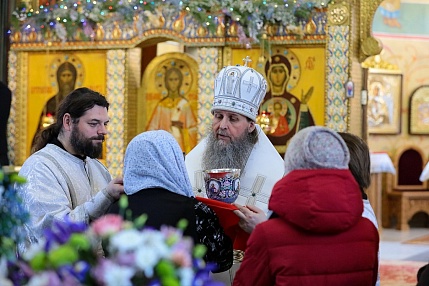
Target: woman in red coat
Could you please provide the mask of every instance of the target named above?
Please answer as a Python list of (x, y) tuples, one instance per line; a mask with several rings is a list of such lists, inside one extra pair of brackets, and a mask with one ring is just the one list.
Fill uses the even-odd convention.
[(304, 129), (296, 134), (291, 141), (285, 155), (286, 176), (274, 186), (269, 202), (269, 208), (274, 212), (269, 220), (256, 226), (249, 239), (243, 262), (234, 278), (234, 285), (290, 285), (347, 286), (375, 285), (377, 279), (379, 238), (377, 228), (366, 218), (362, 217), (363, 206), (359, 187), (348, 168), (349, 156), (348, 148), (340, 136), (328, 128), (317, 126)]

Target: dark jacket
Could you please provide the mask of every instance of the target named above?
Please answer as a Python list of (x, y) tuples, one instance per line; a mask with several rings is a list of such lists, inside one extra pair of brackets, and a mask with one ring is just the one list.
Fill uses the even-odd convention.
[(428, 286), (429, 284), (429, 264), (426, 264), (418, 270), (417, 275), (417, 282), (418, 280), (417, 286)]
[(234, 285), (287, 285), (350, 286), (375, 285), (377, 279), (379, 238), (378, 232), (374, 225), (367, 219), (362, 217), (363, 207), (361, 193), (357, 184), (349, 170), (297, 170), (291, 172), (279, 181), (274, 187), (269, 202), (269, 208), (275, 212), (278, 216), (256, 226), (249, 239), (243, 262), (235, 277)]
[[(148, 219), (145, 225), (158, 229), (163, 225), (167, 225), (176, 227), (179, 220), (184, 219), (188, 220), (188, 226), (185, 230), (184, 235), (192, 237), (195, 243), (203, 244), (208, 248), (204, 260), (207, 262), (216, 263), (217, 268), (214, 272), (222, 272), (231, 268), (233, 260), (233, 255), (232, 242), (228, 236), (226, 236), (215, 213), (206, 205), (192, 197), (188, 197), (171, 192), (164, 189), (156, 188), (142, 190), (128, 197), (129, 204), (128, 208), (132, 213), (133, 220), (142, 214), (148, 214)], [(108, 212), (112, 213), (119, 213), (119, 208), (118, 203), (114, 203)]]
[(10, 90), (7, 85), (0, 81), (0, 166), (9, 165), (8, 151), (7, 134), (7, 125), (10, 112), (12, 95)]

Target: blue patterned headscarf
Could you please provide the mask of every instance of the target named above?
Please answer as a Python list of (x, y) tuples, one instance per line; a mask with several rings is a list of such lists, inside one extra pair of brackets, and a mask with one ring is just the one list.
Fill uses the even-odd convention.
[(193, 196), (192, 187), (186, 170), (183, 153), (174, 137), (166, 131), (161, 130), (143, 132), (132, 139), (127, 148), (125, 153), (124, 168), (124, 185), (125, 193), (130, 195), (147, 188), (162, 188), (181, 195), (189, 197)]

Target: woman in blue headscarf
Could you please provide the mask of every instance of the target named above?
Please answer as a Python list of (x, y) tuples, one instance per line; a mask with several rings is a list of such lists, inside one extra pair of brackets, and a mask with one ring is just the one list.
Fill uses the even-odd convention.
[[(195, 243), (204, 244), (207, 248), (207, 252), (204, 258), (206, 262), (216, 263), (217, 267), (213, 272), (222, 272), (227, 270), (232, 266), (233, 258), (233, 252), (231, 239), (224, 232), (215, 213), (206, 205), (195, 199), (186, 169), (182, 150), (173, 136), (165, 130), (145, 131), (132, 139), (126, 150), (124, 162), (124, 187), (129, 203), (128, 209), (131, 210), (134, 219), (142, 214), (147, 214), (148, 218), (145, 226), (159, 228), (163, 225), (176, 226), (180, 219), (187, 219), (188, 225), (183, 234), (193, 238)], [(117, 213), (119, 209), (116, 203), (109, 212)]]

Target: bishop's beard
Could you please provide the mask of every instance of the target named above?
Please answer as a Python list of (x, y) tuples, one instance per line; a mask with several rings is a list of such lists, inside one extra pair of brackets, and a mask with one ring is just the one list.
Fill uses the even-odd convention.
[(247, 162), (247, 160), (254, 146), (254, 141), (249, 133), (245, 132), (242, 137), (239, 138), (226, 144), (220, 140), (217, 139), (213, 131), (210, 131), (207, 137), (207, 144), (205, 152), (202, 159), (202, 165), (204, 169), (234, 168), (243, 170)]

